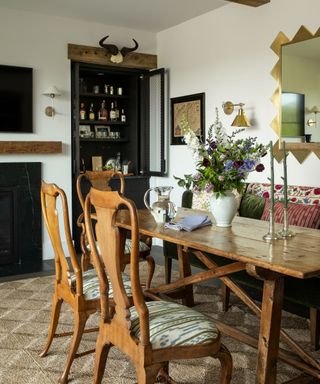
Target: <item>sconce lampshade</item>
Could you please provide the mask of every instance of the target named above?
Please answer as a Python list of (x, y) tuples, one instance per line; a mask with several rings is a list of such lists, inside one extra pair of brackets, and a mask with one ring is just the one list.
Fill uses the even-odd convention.
[(242, 107), (240, 107), (240, 108), (237, 115), (231, 125), (231, 126), (240, 127), (250, 127), (250, 124), (244, 112)]

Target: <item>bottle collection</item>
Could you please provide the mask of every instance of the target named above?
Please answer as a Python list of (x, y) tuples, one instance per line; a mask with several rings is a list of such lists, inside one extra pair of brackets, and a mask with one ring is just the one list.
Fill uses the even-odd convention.
[(126, 116), (124, 108), (119, 109), (117, 101), (111, 102), (108, 110), (107, 104), (105, 100), (103, 100), (98, 108), (92, 101), (88, 106), (82, 101), (80, 104), (79, 116), (80, 120), (88, 120), (93, 121), (102, 120), (106, 121), (126, 123)]

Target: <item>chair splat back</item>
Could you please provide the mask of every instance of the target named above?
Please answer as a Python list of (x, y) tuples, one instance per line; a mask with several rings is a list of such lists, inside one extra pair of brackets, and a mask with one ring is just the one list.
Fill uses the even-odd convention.
[(85, 199), (84, 194), (82, 188), (82, 182), (84, 178), (89, 182), (90, 186), (94, 187), (96, 189), (104, 191), (111, 191), (112, 189), (109, 184), (111, 179), (116, 178), (114, 177), (119, 177), (120, 181), (120, 193), (124, 195), (124, 177), (122, 173), (117, 171), (109, 170), (103, 171), (87, 171), (84, 173), (79, 175), (76, 185), (78, 197), (81, 205), (84, 210), (84, 205)]
[[(124, 206), (128, 209), (132, 226), (131, 229), (131, 236), (132, 242), (130, 271), (131, 285), (133, 301), (139, 315), (141, 325), (141, 335), (140, 342), (144, 345), (149, 344), (149, 333), (148, 310), (145, 304), (139, 278), (139, 236), (137, 212), (134, 203), (130, 200), (123, 197), (116, 191), (106, 192), (91, 188), (90, 192), (87, 196), (84, 210), (86, 230), (91, 249), (95, 249), (95, 239), (93, 234), (91, 208), (91, 204), (96, 212), (96, 223), (95, 228), (97, 239), (101, 254), (102, 260), (113, 288), (113, 300), (115, 304), (115, 316), (119, 325), (129, 330), (131, 325), (129, 308), (132, 304), (126, 294), (122, 278), (122, 270), (120, 261), (123, 253), (126, 235), (126, 231), (115, 224), (118, 210)], [(99, 266), (98, 274), (102, 272), (101, 263), (97, 252), (93, 252), (94, 264)], [(108, 307), (108, 304), (100, 302), (102, 307)], [(107, 294), (103, 297), (107, 299)], [(103, 299), (100, 293), (101, 301)]]
[(65, 236), (69, 255), (72, 267), (76, 277), (76, 289), (77, 293), (82, 294), (82, 275), (75, 251), (73, 245), (70, 230), (68, 208), (66, 196), (63, 190), (54, 184), (48, 184), (42, 181), (41, 188), (41, 200), (42, 210), (48, 232), (53, 246), (55, 258), (56, 278), (58, 282), (62, 281), (70, 287), (70, 269), (62, 243), (58, 213), (57, 202), (60, 198), (63, 217), (63, 223)]

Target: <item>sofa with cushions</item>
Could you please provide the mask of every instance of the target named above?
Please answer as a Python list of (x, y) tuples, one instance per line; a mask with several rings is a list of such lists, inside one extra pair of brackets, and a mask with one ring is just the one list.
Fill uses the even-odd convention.
[[(305, 312), (309, 310), (310, 320), (311, 340), (312, 344), (315, 349), (319, 349), (320, 307), (320, 301), (318, 293), (320, 289), (320, 278), (314, 278), (303, 280), (287, 277), (285, 279), (284, 298), (285, 300), (284, 305), (287, 310), (291, 310), (297, 306)], [(288, 201), (289, 225), (294, 225), (312, 228), (320, 229), (320, 188), (309, 187), (305, 186), (288, 186)], [(247, 185), (245, 192), (241, 197), (239, 208), (239, 215), (245, 217), (262, 220), (269, 220), (269, 212), (270, 202), (269, 198), (270, 190), (270, 184), (264, 183), (251, 183)], [(231, 278), (242, 287), (255, 297), (259, 297), (259, 293), (262, 292), (262, 282), (248, 275), (244, 270), (233, 274)], [(164, 241), (163, 253), (165, 257), (166, 281), (170, 282), (172, 260), (177, 258), (176, 245)], [(274, 212), (275, 221), (280, 223), (283, 222), (283, 185), (275, 185), (274, 194), (275, 203)], [(208, 200), (202, 197), (202, 199), (193, 199), (192, 208), (208, 208)], [(204, 269), (207, 268), (190, 252), (189, 256), (191, 265)], [(223, 265), (231, 262), (230, 260), (213, 255), (209, 256), (219, 265)], [(230, 293), (228, 289), (224, 286), (224, 309), (227, 310), (229, 305), (229, 297)], [(191, 208), (190, 206), (183, 206)]]

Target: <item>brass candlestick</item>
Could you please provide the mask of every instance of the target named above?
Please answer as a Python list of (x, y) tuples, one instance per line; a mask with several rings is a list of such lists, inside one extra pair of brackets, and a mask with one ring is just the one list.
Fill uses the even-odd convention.
[(265, 235), (263, 237), (264, 240), (278, 240), (279, 238), (280, 237), (276, 234), (275, 229), (274, 220), (274, 216), (273, 207), (270, 207), (269, 212), (269, 232)]
[(289, 230), (288, 219), (288, 209), (286, 208), (284, 208), (284, 213), (283, 228), (282, 230), (278, 232), (278, 236), (284, 239), (289, 238), (295, 235), (295, 232)]

